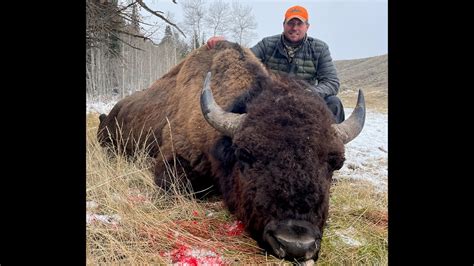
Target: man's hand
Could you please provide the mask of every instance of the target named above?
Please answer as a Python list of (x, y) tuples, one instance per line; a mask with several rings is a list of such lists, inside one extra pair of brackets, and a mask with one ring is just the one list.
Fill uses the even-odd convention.
[(313, 85), (310, 85), (309, 88), (307, 88), (305, 89), (311, 92), (316, 95), (318, 95), (324, 99), (325, 98), (330, 95), (326, 93), (319, 88)]
[(226, 40), (224, 36), (214, 36), (210, 38), (209, 38), (206, 45), (207, 45), (208, 49), (213, 49), (217, 43), (217, 42)]

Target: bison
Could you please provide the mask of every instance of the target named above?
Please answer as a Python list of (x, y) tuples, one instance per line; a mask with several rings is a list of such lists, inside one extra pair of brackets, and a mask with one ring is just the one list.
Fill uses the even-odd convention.
[(108, 115), (101, 114), (98, 132), (98, 139), (102, 146), (117, 149), (131, 156), (138, 147), (144, 147), (150, 156), (156, 159), (153, 167), (155, 181), (159, 188), (168, 189), (170, 184), (176, 182), (164, 169), (168, 162), (178, 161), (184, 178), (190, 182), (194, 191), (205, 191), (211, 188), (222, 196), (227, 209), (244, 223), (246, 229), (261, 247), (281, 258), (302, 261), (318, 258), (323, 230), (328, 215), (330, 186), (334, 170), (340, 169), (344, 162), (344, 144), (355, 138), (362, 130), (365, 118), (365, 106), (363, 94), (360, 90), (357, 105), (349, 118), (340, 124), (335, 124), (334, 119), (323, 99), (309, 91), (305, 82), (293, 77), (274, 74), (263, 66), (250, 50), (224, 40), (211, 50), (204, 46), (196, 50), (148, 88), (134, 93), (118, 102)]

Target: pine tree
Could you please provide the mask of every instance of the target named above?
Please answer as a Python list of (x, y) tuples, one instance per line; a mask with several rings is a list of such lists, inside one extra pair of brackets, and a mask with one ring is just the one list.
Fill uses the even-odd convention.
[(165, 29), (164, 37), (162, 39), (160, 43), (161, 44), (167, 43), (171, 44), (175, 42), (172, 41), (174, 40), (172, 30), (171, 32), (171, 28), (168, 24)]

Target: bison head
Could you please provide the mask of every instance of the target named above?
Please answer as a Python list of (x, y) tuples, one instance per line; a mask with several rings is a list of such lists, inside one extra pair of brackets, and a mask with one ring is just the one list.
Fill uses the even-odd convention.
[(332, 115), (321, 98), (316, 97), (300, 87), (301, 83), (290, 79), (280, 80), (268, 77), (259, 82), (256, 88), (249, 89), (248, 94), (256, 95), (243, 105), (239, 103), (233, 105), (243, 109), (235, 113), (231, 106), (229, 111), (224, 111), (214, 100), (210, 87), (211, 74), (207, 73), (201, 97), (201, 108), (207, 122), (223, 135), (216, 144), (212, 153), (213, 170), (227, 206), (231, 212), (244, 222), (246, 228), (262, 247), (281, 258), (301, 260), (318, 259), (323, 229), (328, 213), (329, 193), (333, 172), (341, 168), (344, 161), (344, 144), (355, 138), (361, 132), (365, 118), (365, 107), (363, 95), (360, 90), (357, 106), (349, 118), (341, 124), (335, 124)]

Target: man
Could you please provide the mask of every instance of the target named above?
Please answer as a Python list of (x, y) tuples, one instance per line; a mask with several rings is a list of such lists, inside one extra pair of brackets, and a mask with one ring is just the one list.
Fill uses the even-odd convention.
[[(286, 11), (283, 23), (283, 33), (265, 38), (250, 49), (262, 62), (265, 65), (275, 73), (287, 73), (301, 78), (311, 84), (311, 90), (323, 97), (326, 103), (335, 116), (336, 123), (340, 123), (345, 120), (345, 116), (342, 103), (338, 97), (336, 96), (339, 90), (339, 80), (337, 76), (337, 72), (331, 58), (328, 46), (326, 43), (318, 39), (307, 36), (307, 31), (310, 25), (308, 21), (308, 12), (304, 7), (298, 6), (293, 6)], [(211, 50), (218, 41), (225, 40), (223, 36), (216, 36), (211, 38), (207, 41), (207, 45)]]

